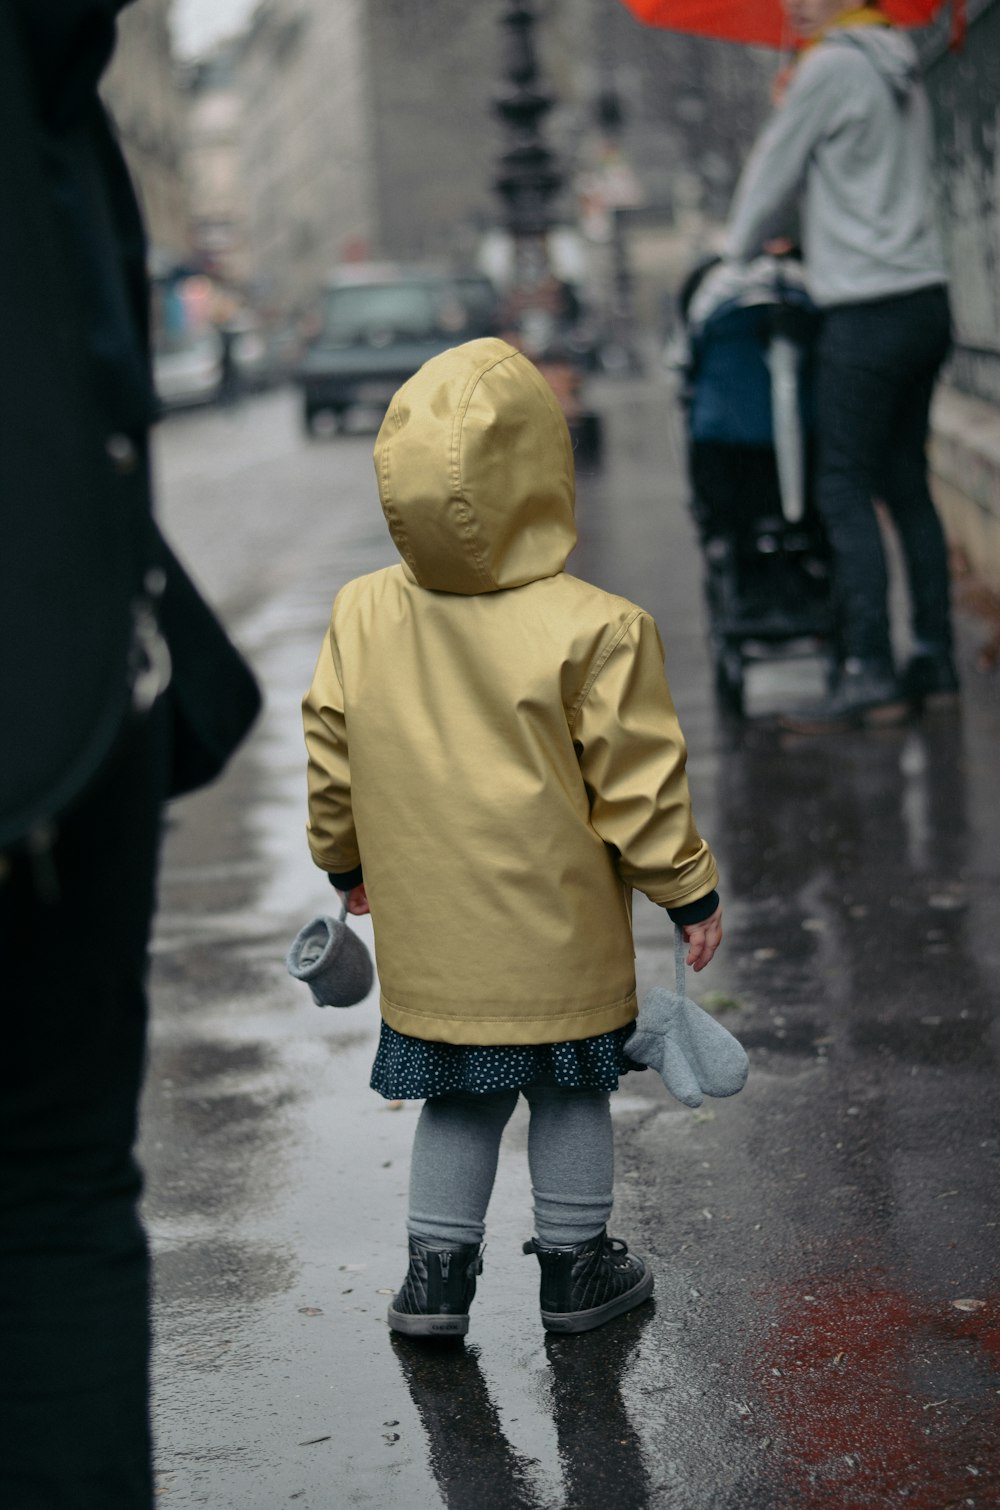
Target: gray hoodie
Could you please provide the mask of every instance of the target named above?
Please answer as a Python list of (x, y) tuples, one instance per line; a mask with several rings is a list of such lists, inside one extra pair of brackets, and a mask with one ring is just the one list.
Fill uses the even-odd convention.
[(893, 28), (875, 25), (834, 30), (801, 59), (785, 96), (751, 153), (735, 193), (723, 255), (742, 262), (757, 253), (765, 239), (787, 230), (790, 212), (801, 195), (802, 242), (810, 290), (819, 306), (869, 301), (947, 282), (947, 270), (935, 218), (931, 173), (931, 133), (927, 101), (918, 76), (916, 51), (909, 36)]

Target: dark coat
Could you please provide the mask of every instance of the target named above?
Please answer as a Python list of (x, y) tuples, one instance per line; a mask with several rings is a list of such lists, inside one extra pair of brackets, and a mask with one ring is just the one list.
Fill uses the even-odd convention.
[(258, 712), (259, 696), (252, 675), (158, 533), (152, 515), (146, 435), (157, 411), (149, 360), (144, 232), (125, 165), (97, 93), (98, 80), (113, 48), (116, 0), (18, 0), (0, 5), (0, 284), (0, 731), (0, 851), (48, 825), (72, 804), (104, 764), (132, 712), (139, 650), (135, 624), (155, 613), (170, 645), (174, 671), (169, 696), (175, 727), (175, 793), (216, 775)]

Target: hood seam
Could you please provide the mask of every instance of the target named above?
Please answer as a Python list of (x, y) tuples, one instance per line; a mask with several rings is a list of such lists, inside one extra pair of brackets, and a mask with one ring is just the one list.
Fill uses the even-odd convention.
[[(389, 473), (390, 454), (393, 446), (390, 441), (383, 448), (380, 463), (380, 470), (382, 482), (381, 499), (383, 510), (398, 550), (419, 583), (415, 556), (412, 549), (409, 534), (393, 501)], [(398, 436), (400, 425), (398, 404), (399, 398), (398, 393), (392, 399), (390, 410), (396, 428), (393, 440)]]
[(472, 525), (475, 516), (466, 497), (462, 482), (460, 459), (462, 431), (469, 406), (476, 389), (488, 373), (519, 354), (511, 351), (491, 360), (471, 375), (457, 408), (453, 424), (449, 462), (453, 497), (460, 503), (462, 510), (462, 533), (482, 582), (490, 590), (499, 590), (499, 585), (493, 573), (488, 570), (481, 554)]
[[(454, 348), (427, 363), (393, 396), (376, 445), (376, 471), (384, 514), (408, 581), (422, 590), (467, 596), (486, 595), (563, 571), (576, 538), (573, 503), (573, 457), (564, 418), (548, 385), (525, 355), (501, 340), (488, 339)], [(500, 454), (495, 426), (499, 426), (519, 470), (507, 475), (506, 453)], [(466, 431), (473, 400), (477, 403), (477, 425), (469, 433), (469, 455), (466, 459)], [(512, 366), (508, 378), (497, 383), (488, 380), (505, 365)], [(535, 528), (537, 537), (521, 540), (522, 530)], [(561, 447), (554, 432), (561, 426)], [(464, 362), (467, 353), (479, 361)]]

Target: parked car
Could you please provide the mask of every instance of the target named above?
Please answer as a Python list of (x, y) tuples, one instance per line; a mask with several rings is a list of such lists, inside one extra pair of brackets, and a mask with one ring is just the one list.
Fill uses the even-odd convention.
[(222, 373), (222, 345), (217, 330), (209, 327), (198, 331), (184, 331), (161, 336), (154, 345), (153, 362), (155, 389), (165, 410), (213, 403), (218, 397)]
[(489, 280), (478, 274), (461, 275), (433, 269), (379, 265), (344, 269), (323, 289), (319, 332), (308, 347), (294, 375), (302, 393), (302, 416), (306, 432), (315, 435), (320, 416), (327, 415), (334, 428), (340, 428), (347, 412), (358, 405), (384, 411), (397, 388), (427, 360), (454, 345), (497, 331), (497, 296)]

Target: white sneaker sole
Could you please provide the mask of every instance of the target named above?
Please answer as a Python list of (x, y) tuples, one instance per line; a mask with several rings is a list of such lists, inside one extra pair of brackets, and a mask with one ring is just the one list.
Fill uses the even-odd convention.
[(388, 1309), (388, 1324), (391, 1330), (404, 1335), (426, 1337), (452, 1337), (466, 1335), (469, 1329), (469, 1315), (452, 1315), (432, 1314), (424, 1315), (400, 1313), (391, 1306)]

